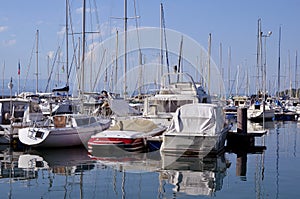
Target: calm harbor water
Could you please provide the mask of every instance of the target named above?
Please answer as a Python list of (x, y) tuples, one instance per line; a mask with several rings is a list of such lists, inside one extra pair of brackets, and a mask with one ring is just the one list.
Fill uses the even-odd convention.
[[(114, 154), (102, 152), (96, 153), (90, 156), (84, 147), (80, 148), (32, 150), (18, 150), (5, 146), (0, 146), (0, 158), (1, 162), (0, 175), (0, 198), (113, 198), (231, 198), (298, 198), (300, 194), (298, 183), (300, 179), (299, 171), (300, 165), (300, 123), (294, 122), (269, 122), (265, 124), (269, 131), (263, 138), (256, 138), (255, 145), (260, 146), (267, 146), (263, 153), (232, 153), (226, 152), (217, 156), (200, 158), (190, 157), (173, 157), (155, 152), (139, 154)], [(260, 124), (253, 124), (253, 128), (259, 128)]]

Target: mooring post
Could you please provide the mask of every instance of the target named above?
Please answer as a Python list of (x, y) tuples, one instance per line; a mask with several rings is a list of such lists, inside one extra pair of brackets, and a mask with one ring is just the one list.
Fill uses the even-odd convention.
[(246, 134), (247, 134), (247, 108), (243, 107), (244, 108), (238, 108), (237, 113), (237, 133)]

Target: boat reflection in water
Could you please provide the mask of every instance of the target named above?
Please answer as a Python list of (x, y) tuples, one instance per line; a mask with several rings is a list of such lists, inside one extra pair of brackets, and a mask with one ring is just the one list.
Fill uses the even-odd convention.
[(62, 148), (56, 149), (54, 148), (48, 149), (30, 150), (19, 156), (18, 165), (19, 168), (35, 170), (40, 169), (49, 169), (55, 174), (61, 174), (65, 175), (74, 174), (81, 171), (93, 169), (94, 167), (93, 163), (89, 157), (85, 148), (85, 147), (74, 147), (72, 148)]
[[(226, 171), (230, 164), (228, 160), (226, 160), (224, 153), (216, 155), (207, 154), (202, 156), (200, 155), (193, 156), (176, 154), (165, 153), (157, 151), (146, 153), (137, 153), (118, 150), (115, 154), (111, 153), (111, 155), (104, 151), (97, 151), (97, 153), (92, 153), (91, 158), (101, 165), (106, 165), (116, 170), (124, 173), (124, 177), (128, 177), (131, 175), (125, 175), (125, 173), (133, 173), (154, 172), (158, 173), (159, 190), (160, 194), (165, 196), (168, 198), (169, 194), (182, 193), (189, 195), (199, 195), (212, 196), (217, 191), (221, 190), (223, 185), (223, 180), (226, 175)], [(175, 187), (169, 190), (167, 184)]]
[(94, 160), (99, 164), (101, 165), (105, 165), (117, 170), (124, 172), (150, 172), (159, 170), (161, 166), (161, 161), (160, 152), (158, 151), (151, 152), (147, 153), (139, 152), (129, 152), (125, 150), (118, 147), (113, 147), (109, 149), (111, 150), (89, 150), (90, 158)]
[(162, 154), (162, 169), (160, 172), (160, 179), (174, 185), (173, 191), (176, 192), (184, 193), (188, 195), (207, 195), (211, 196), (217, 191), (221, 190), (223, 185), (223, 180), (226, 175), (226, 169), (229, 168), (230, 164), (226, 159), (224, 153), (217, 155), (206, 155), (202, 157), (196, 156), (186, 156), (166, 154)]
[(7, 145), (0, 145), (0, 180), (10, 182), (23, 180), (34, 179), (38, 177), (37, 172), (36, 170), (25, 170), (25, 169), (21, 167), (19, 169), (18, 164), (18, 158), (24, 153), (17, 151), (13, 151), (11, 147)]

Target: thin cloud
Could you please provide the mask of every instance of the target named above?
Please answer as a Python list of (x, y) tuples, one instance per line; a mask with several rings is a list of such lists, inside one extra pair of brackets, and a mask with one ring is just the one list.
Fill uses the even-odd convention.
[(12, 39), (10, 40), (6, 40), (3, 42), (4, 46), (12, 46), (16, 44), (16, 39)]
[(48, 56), (51, 60), (54, 56), (54, 51), (49, 51), (47, 54), (47, 58)]
[(64, 35), (66, 31), (65, 27), (62, 27), (60, 31), (57, 32), (57, 35), (62, 36)]
[[(83, 7), (79, 7), (81, 8), (77, 8), (76, 11), (77, 14), (82, 14), (83, 12)], [(95, 9), (86, 8), (86, 13), (92, 13), (96, 11)]]
[(0, 32), (3, 32), (7, 30), (9, 28), (6, 26), (0, 26)]

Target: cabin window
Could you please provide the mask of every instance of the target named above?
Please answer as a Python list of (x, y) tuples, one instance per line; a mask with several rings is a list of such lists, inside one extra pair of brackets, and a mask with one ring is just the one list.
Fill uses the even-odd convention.
[(86, 118), (77, 118), (75, 119), (76, 121), (77, 126), (82, 126), (91, 124), (96, 122), (96, 119), (93, 117), (90, 117)]

